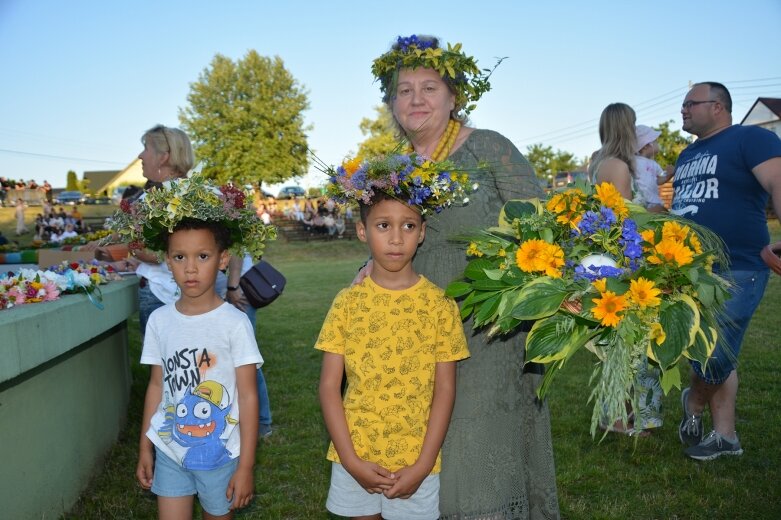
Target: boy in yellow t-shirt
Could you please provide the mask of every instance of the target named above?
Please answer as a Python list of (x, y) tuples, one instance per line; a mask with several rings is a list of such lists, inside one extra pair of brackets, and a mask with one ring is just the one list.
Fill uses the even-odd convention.
[[(469, 356), (457, 304), (438, 287), (414, 271), (412, 261), (418, 246), (424, 239), (426, 224), (419, 208), (427, 209), (426, 203), (412, 206), (405, 193), (392, 196), (378, 189), (371, 193), (369, 202), (359, 198), (361, 220), (356, 226), (358, 238), (369, 245), (373, 263), (370, 275), (354, 286), (343, 290), (336, 296), (317, 340), (316, 348), (324, 351), (319, 393), (324, 419), (332, 441), (326, 457), (333, 462), (330, 488), (326, 508), (333, 513), (348, 517), (438, 519), (440, 449), (446, 433), (455, 397), (456, 362)], [(348, 384), (343, 400), (340, 389), (345, 370)]]

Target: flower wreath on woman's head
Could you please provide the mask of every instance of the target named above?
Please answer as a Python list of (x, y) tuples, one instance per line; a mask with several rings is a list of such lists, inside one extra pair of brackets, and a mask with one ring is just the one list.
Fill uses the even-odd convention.
[(247, 201), (247, 194), (237, 187), (230, 185), (216, 186), (201, 176), (196, 174), (192, 177), (168, 181), (146, 192), (143, 197), (133, 202), (123, 200), (118, 211), (111, 217), (109, 228), (129, 243), (130, 250), (148, 248), (155, 251), (166, 251), (165, 236), (172, 233), (181, 220), (190, 219), (221, 223), (228, 230), (231, 241), (230, 252), (238, 256), (249, 254), (254, 258), (261, 258), (266, 241), (276, 238), (276, 228), (264, 224)]
[(374, 60), (371, 73), (380, 81), (384, 101), (388, 102), (395, 94), (399, 68), (427, 68), (436, 70), (455, 93), (456, 113), (462, 110), (467, 115), (476, 107), (476, 103), (482, 95), (490, 90), (489, 77), (504, 58), (499, 59), (493, 69), (479, 69), (475, 59), (461, 51), (461, 43), (447, 44), (447, 50), (440, 47), (436, 37), (412, 35), (408, 37), (399, 36), (391, 50)]

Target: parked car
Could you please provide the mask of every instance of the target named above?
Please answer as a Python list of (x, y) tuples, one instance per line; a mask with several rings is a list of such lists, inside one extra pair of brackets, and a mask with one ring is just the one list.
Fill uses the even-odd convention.
[(63, 191), (58, 194), (54, 199), (55, 204), (68, 205), (75, 205), (80, 204), (84, 202), (84, 195), (79, 191)]
[(84, 204), (91, 205), (108, 205), (112, 203), (112, 199), (110, 197), (102, 196), (101, 197), (85, 196), (83, 202)]
[(581, 171), (574, 172), (561, 172), (557, 174), (553, 180), (553, 182), (548, 184), (548, 189), (564, 187), (578, 180), (588, 180), (587, 172)]
[(304, 189), (298, 186), (286, 186), (281, 189), (278, 195), (277, 199), (289, 199), (293, 198), (304, 197), (306, 194)]

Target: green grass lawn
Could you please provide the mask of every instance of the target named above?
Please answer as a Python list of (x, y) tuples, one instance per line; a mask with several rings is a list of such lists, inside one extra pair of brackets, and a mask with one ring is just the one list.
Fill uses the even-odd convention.
[[(564, 519), (644, 519), (781, 518), (781, 412), (776, 405), (779, 396), (778, 369), (781, 365), (780, 332), (777, 307), (781, 304), (781, 278), (774, 276), (745, 340), (741, 362), (741, 383), (738, 406), (738, 428), (745, 455), (701, 464), (684, 457), (676, 432), (680, 416), (680, 391), (674, 390), (665, 399), (665, 425), (650, 437), (636, 441), (627, 437), (610, 436), (598, 444), (588, 434), (591, 410), (586, 389), (592, 361), (585, 351), (576, 356), (558, 377), (549, 397), (561, 512)], [(324, 509), (330, 468), (324, 458), (328, 440), (316, 397), (321, 355), (312, 348), (329, 304), (338, 290), (347, 285), (366, 256), (363, 245), (355, 240), (271, 245), (265, 257), (288, 276), (286, 293), (273, 305), (259, 311), (257, 334), (266, 363), (265, 368), (274, 419), (274, 434), (257, 448), (256, 499), (238, 518), (291, 519), (329, 518)], [(130, 341), (134, 380), (127, 426), (99, 473), (69, 514), (68, 519), (151, 518), (156, 516), (155, 500), (137, 487), (134, 476), (142, 401), (148, 370), (138, 365), (140, 350), (137, 319), (133, 318)], [(776, 241), (781, 237), (781, 230), (775, 221), (771, 228)]]

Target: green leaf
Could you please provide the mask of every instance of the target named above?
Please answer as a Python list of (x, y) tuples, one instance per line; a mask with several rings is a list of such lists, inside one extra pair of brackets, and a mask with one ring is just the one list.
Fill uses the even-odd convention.
[(467, 282), (461, 281), (455, 281), (450, 284), (447, 288), (445, 293), (448, 296), (455, 299), (459, 298), (467, 294), (473, 290), (471, 284)]
[(465, 277), (472, 280), (479, 280), (486, 279), (487, 276), (484, 270), (494, 268), (493, 264), (488, 260), (483, 258), (478, 258), (469, 262), (466, 267), (464, 273)]
[(697, 298), (704, 306), (709, 307), (713, 306), (715, 301), (715, 294), (716, 288), (712, 285), (708, 283), (703, 282), (696, 285)]
[(567, 358), (587, 343), (595, 334), (592, 330), (575, 322), (572, 318), (559, 314), (536, 322), (527, 336), (526, 347), (526, 362), (548, 363)]
[(547, 278), (540, 278), (529, 283), (521, 289), (518, 298), (518, 302), (511, 314), (515, 318), (522, 320), (534, 320), (549, 316), (557, 310), (568, 294), (563, 284), (555, 280)]
[(681, 387), (681, 382), (680, 371), (677, 365), (673, 365), (669, 370), (662, 371), (660, 382), (663, 391), (666, 396), (673, 387), (680, 389)]
[(666, 370), (677, 362), (681, 355), (692, 343), (699, 325), (699, 312), (693, 300), (685, 295), (680, 299), (661, 307), (659, 321), (666, 335), (665, 341), (659, 346), (655, 341), (650, 343), (650, 347), (661, 368)]
[(500, 280), (491, 279), (473, 280), (472, 285), (475, 290), (488, 291), (498, 291), (507, 288), (507, 286), (504, 282)]
[(522, 200), (512, 200), (507, 202), (501, 210), (499, 218), (499, 223), (505, 222), (509, 224), (513, 222), (514, 219), (519, 218), (537, 213), (537, 205), (540, 202), (536, 199), (531, 199), (530, 201)]
[(474, 322), (476, 327), (480, 327), (495, 320), (495, 316), (500, 300), (500, 295), (494, 295), (483, 303), (475, 313)]

